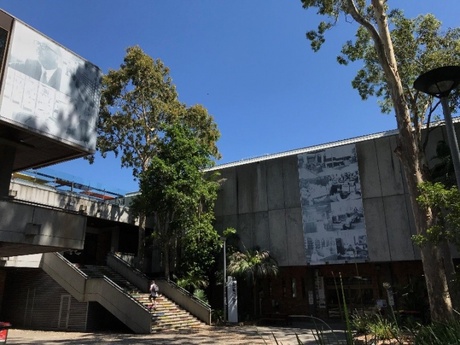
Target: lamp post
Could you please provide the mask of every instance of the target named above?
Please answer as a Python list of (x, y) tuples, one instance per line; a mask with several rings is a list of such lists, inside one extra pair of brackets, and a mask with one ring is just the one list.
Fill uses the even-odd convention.
[(223, 242), (223, 314), (224, 324), (226, 323), (227, 319), (227, 292), (226, 273), (226, 237), (222, 236), (221, 239)]
[(458, 188), (460, 188), (460, 153), (454, 127), (453, 124), (448, 99), (449, 93), (458, 86), (460, 82), (460, 66), (446, 66), (431, 70), (421, 75), (415, 80), (414, 85), (415, 89), (438, 98), (440, 98), (444, 116), (448, 141), (450, 149)]

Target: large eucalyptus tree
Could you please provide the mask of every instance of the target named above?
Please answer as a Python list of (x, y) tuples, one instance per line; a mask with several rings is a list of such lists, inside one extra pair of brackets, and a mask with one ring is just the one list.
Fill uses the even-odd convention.
[[(458, 28), (441, 30), (441, 23), (431, 14), (420, 16), (414, 19), (405, 18), (401, 10), (389, 10), (387, 0), (301, 0), (304, 9), (316, 8), (318, 16), (323, 16), (325, 20), (320, 22), (316, 30), (306, 32), (313, 50), (317, 52), (325, 41), (326, 32), (340, 24), (340, 19), (355, 24), (357, 28), (355, 38), (344, 43), (338, 59), (339, 63), (346, 64), (360, 60), (361, 66), (351, 84), (356, 89), (364, 100), (371, 96), (378, 96), (382, 113), (394, 112), (399, 132), (398, 143), (395, 153), (399, 158), (405, 172), (417, 233), (424, 236), (433, 222), (432, 208), (418, 205), (417, 198), (420, 193), (418, 187), (421, 183), (430, 179), (422, 138), (422, 127), (429, 123), (425, 115), (432, 105), (432, 99), (414, 90), (412, 86), (414, 81), (420, 74), (437, 67), (448, 65), (458, 65), (460, 61), (460, 32)], [(425, 242), (421, 249), (421, 256), (428, 291), (432, 320), (444, 320), (453, 317), (457, 301), (451, 297), (455, 295), (449, 285), (453, 277), (454, 269), (446, 241), (435, 242)], [(458, 107), (456, 98), (453, 103), (453, 108)]]
[[(204, 143), (212, 156), (219, 158), (216, 142), (220, 134), (214, 121), (205, 108), (199, 105), (188, 107), (179, 102), (175, 86), (169, 74), (169, 70), (160, 59), (154, 59), (148, 55), (139, 46), (134, 46), (127, 49), (123, 62), (118, 70), (111, 70), (103, 77), (100, 114), (98, 122), (98, 137), (97, 148), (103, 157), (112, 151), (116, 156), (120, 155), (122, 167), (132, 168), (133, 176), (137, 181), (146, 170), (151, 166), (152, 160), (158, 153), (158, 142), (163, 135), (167, 124), (180, 122), (189, 124), (193, 131), (193, 135)], [(141, 212), (139, 219), (138, 259), (139, 267), (143, 267), (145, 239), (146, 214)]]

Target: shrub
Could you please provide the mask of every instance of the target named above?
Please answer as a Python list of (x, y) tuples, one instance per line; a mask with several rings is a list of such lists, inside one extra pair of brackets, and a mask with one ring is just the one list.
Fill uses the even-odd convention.
[(351, 316), (351, 323), (353, 328), (356, 332), (358, 334), (368, 334), (370, 331), (370, 325), (373, 321), (374, 317), (374, 315), (369, 315), (368, 313), (357, 311), (355, 311)]
[(208, 303), (208, 300), (204, 290), (200, 289), (195, 289), (194, 293), (193, 291), (193, 296), (198, 299), (206, 303)]
[(419, 345), (441, 345), (460, 344), (460, 320), (456, 320), (446, 323), (434, 323), (425, 326), (421, 326), (418, 330), (415, 335), (415, 343)]
[(375, 314), (375, 318), (374, 321), (369, 323), (369, 333), (373, 335), (377, 339), (382, 340), (386, 340), (398, 338), (400, 334), (400, 331), (399, 327), (396, 323), (389, 320), (379, 315), (380, 314)]

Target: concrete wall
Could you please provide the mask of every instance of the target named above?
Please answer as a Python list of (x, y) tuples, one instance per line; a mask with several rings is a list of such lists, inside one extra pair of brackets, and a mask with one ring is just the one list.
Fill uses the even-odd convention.
[(129, 207), (112, 202), (97, 200), (84, 195), (71, 192), (67, 192), (59, 191), (49, 186), (38, 183), (31, 183), (17, 179), (12, 179), (10, 186), (10, 190), (16, 192), (15, 200), (22, 200), (76, 212), (80, 212), (80, 210), (84, 210), (83, 214), (90, 216), (98, 217), (109, 220), (126, 223), (135, 223), (135, 220), (130, 217), (129, 211)]
[[(277, 259), (280, 266), (291, 266), (306, 265), (301, 213), (297, 153), (250, 162), (225, 166), (219, 169), (223, 182), (215, 208), (216, 226), (220, 232), (229, 227), (235, 227), (246, 248), (258, 246), (262, 249), (267, 249)], [(416, 234), (403, 169), (394, 152), (397, 145), (397, 136), (393, 134), (373, 136), (355, 141), (358, 159), (370, 261), (378, 262), (420, 259), (419, 251), (411, 240), (411, 235)], [(433, 164), (432, 158), (436, 155), (435, 148), (437, 141), (444, 139), (443, 128), (439, 127), (430, 133), (430, 144), (427, 151), (430, 164)]]
[(37, 254), (23, 255), (17, 256), (13, 256), (4, 261), (4, 267), (29, 268), (39, 268), (40, 266), (41, 261), (42, 257), (42, 253)]
[(53, 253), (47, 253), (42, 256), (41, 268), (61, 286), (73, 296), (78, 302), (98, 302), (112, 314), (132, 330), (137, 333), (143, 333), (148, 334), (151, 330), (151, 315), (142, 305), (106, 278), (93, 278), (89, 279), (80, 271), (76, 269), (60, 255)]
[(221, 170), (221, 176), (224, 180), (216, 205), (216, 227), (220, 231), (232, 226), (236, 229), (241, 240), (246, 248), (251, 248), (257, 245), (263, 249), (268, 249), (282, 266), (299, 265), (305, 265), (305, 251), (303, 247), (302, 221), (300, 203), (300, 196), (297, 167), (297, 156), (290, 156), (270, 160), (262, 161)]
[(0, 200), (0, 241), (10, 245), (4, 247), (2, 251), (2, 256), (7, 256), (18, 255), (15, 251), (16, 244), (22, 246), (25, 250), (20, 254), (28, 254), (40, 252), (37, 248), (41, 247), (43, 252), (50, 251), (42, 247), (53, 247), (55, 251), (66, 248), (81, 249), (84, 247), (84, 243), (86, 223), (86, 217), (78, 214), (67, 213), (57, 210), (26, 204)]
[(5, 292), (2, 301), (2, 319), (12, 323), (13, 327), (18, 328), (47, 330), (78, 331), (83, 332), (88, 330), (86, 324), (88, 312), (88, 302), (79, 302), (75, 298), (71, 297), (67, 291), (56, 283), (52, 278), (39, 269), (20, 269), (18, 270), (10, 270), (7, 274), (7, 281), (5, 285)]

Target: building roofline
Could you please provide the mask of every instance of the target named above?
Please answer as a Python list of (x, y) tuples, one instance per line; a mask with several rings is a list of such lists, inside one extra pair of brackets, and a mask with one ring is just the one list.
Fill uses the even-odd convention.
[[(227, 163), (215, 166), (205, 170), (208, 171), (214, 171), (258, 162), (305, 153), (310, 153), (329, 148), (371, 140), (389, 136), (396, 135), (400, 132), (397, 128), (393, 130), (389, 130), (367, 135), (359, 136), (347, 139), (339, 140), (323, 144), (305, 147), (303, 148), (286, 151), (280, 153), (272, 154), (245, 159), (234, 162)], [(445, 122), (441, 120), (430, 123), (430, 127), (432, 128), (440, 126), (444, 126)], [(453, 123), (460, 123), (460, 117), (456, 117), (452, 119)], [(428, 126), (424, 125), (424, 129)]]
[(314, 152), (328, 148), (340, 146), (384, 137), (399, 134), (397, 129), (366, 135), (335, 141), (324, 144), (316, 145), (282, 152), (274, 154), (267, 154), (265, 155), (247, 159), (243, 159), (239, 161), (217, 165), (214, 167), (205, 170), (208, 171), (213, 171), (238, 166), (284, 157), (298, 154)]

